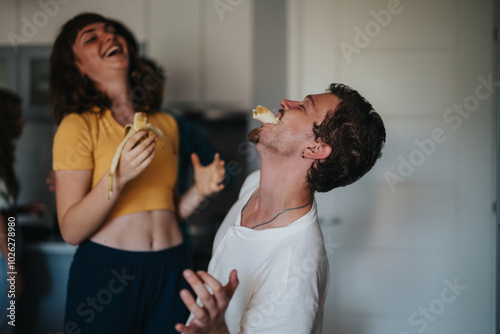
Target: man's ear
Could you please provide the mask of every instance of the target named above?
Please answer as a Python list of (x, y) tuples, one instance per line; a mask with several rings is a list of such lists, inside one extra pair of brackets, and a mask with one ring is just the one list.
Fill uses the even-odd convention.
[(317, 160), (321, 160), (327, 158), (332, 152), (332, 148), (327, 144), (320, 141), (313, 146), (308, 146), (305, 151), (304, 149), (303, 157), (306, 158)]

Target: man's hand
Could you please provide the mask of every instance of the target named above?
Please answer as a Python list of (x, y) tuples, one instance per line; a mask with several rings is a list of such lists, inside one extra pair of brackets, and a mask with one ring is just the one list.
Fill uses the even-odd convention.
[[(190, 292), (184, 289), (180, 294), (181, 298), (194, 317), (188, 326), (182, 324), (178, 324), (174, 327), (177, 331), (188, 334), (196, 333), (199, 334), (221, 334), (229, 333), (225, 321), (225, 312), (234, 293), (238, 285), (238, 280), (236, 270), (233, 270), (230, 275), (228, 285), (222, 286), (219, 281), (204, 271), (199, 271), (195, 274), (192, 270), (184, 270), (184, 277), (191, 286), (203, 305), (200, 307)], [(209, 286), (213, 293), (210, 293), (205, 284)]]
[(224, 165), (224, 161), (220, 160), (220, 156), (219, 153), (216, 153), (213, 161), (210, 165), (204, 166), (201, 165), (199, 158), (194, 152), (191, 157), (194, 169), (194, 175), (195, 185), (198, 192), (200, 196), (206, 197), (214, 193), (221, 191), (224, 187), (224, 185), (220, 184), (224, 179), (225, 170)]

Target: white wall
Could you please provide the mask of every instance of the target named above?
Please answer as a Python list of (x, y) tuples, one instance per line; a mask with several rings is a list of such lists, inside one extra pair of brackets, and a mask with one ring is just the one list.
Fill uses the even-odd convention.
[[(496, 228), (492, 206), (495, 200), (495, 104), (497, 89), (475, 88), (494, 73), (494, 1), (486, 0), (473, 2), (456, 0), (428, 1), (365, 0), (355, 1), (289, 0), (288, 94), (290, 98), (301, 99), (308, 93), (323, 91), (330, 82), (343, 82), (359, 90), (382, 116), (386, 125), (387, 141), (382, 158), (371, 172), (356, 184), (318, 196), (320, 214), (328, 225), (322, 228), (330, 248), (331, 288), (326, 306), (325, 329), (326, 333), (494, 333), (495, 318)], [(454, 297), (443, 301), (441, 293), (455, 278), (462, 289)], [(455, 105), (466, 104), (472, 111), (464, 109), (463, 116), (448, 110)], [(412, 161), (412, 170), (398, 172), (401, 159)], [(392, 13), (380, 22), (371, 13)], [(390, 175), (399, 175), (399, 182), (388, 182)], [(427, 143), (426, 149), (420, 149), (415, 140)]]
[[(3, 0), (0, 4), (0, 44), (7, 46), (12, 45), (9, 33), (13, 33), (25, 40), (19, 45), (51, 45), (61, 25), (80, 12), (95, 12), (112, 17), (118, 20), (124, 20), (131, 29), (136, 35), (138, 39), (144, 39), (144, 4), (142, 1), (126, 0), (121, 1), (117, 0), (102, 1), (98, 0), (88, 0), (84, 1), (78, 0)], [(118, 8), (122, 10), (115, 10)]]

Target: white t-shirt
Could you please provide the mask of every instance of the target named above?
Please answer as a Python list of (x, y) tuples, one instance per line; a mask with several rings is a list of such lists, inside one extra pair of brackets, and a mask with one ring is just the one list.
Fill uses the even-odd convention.
[(255, 230), (241, 226), (241, 210), (259, 185), (260, 171), (248, 175), (241, 189), (239, 198), (227, 214), (215, 237), (212, 258), (207, 271), (224, 285), (228, 282), (230, 271), (237, 269), (239, 284), (226, 311), (226, 323), (231, 334), (240, 333), (296, 334), (321, 333), (323, 308), (327, 292), (329, 276), (328, 262), (321, 230), (317, 219), (316, 202), (308, 213), (286, 227)]

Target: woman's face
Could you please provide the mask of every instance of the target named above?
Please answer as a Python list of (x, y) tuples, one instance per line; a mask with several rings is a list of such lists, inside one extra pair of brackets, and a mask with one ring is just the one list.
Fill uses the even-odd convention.
[(126, 78), (128, 72), (129, 60), (127, 44), (124, 38), (116, 34), (114, 29), (110, 24), (103, 22), (97, 22), (88, 25), (79, 31), (76, 38), (73, 46), (73, 50), (75, 57), (75, 63), (82, 75), (86, 75), (99, 84), (105, 84), (111, 80), (116, 80), (117, 76)]

